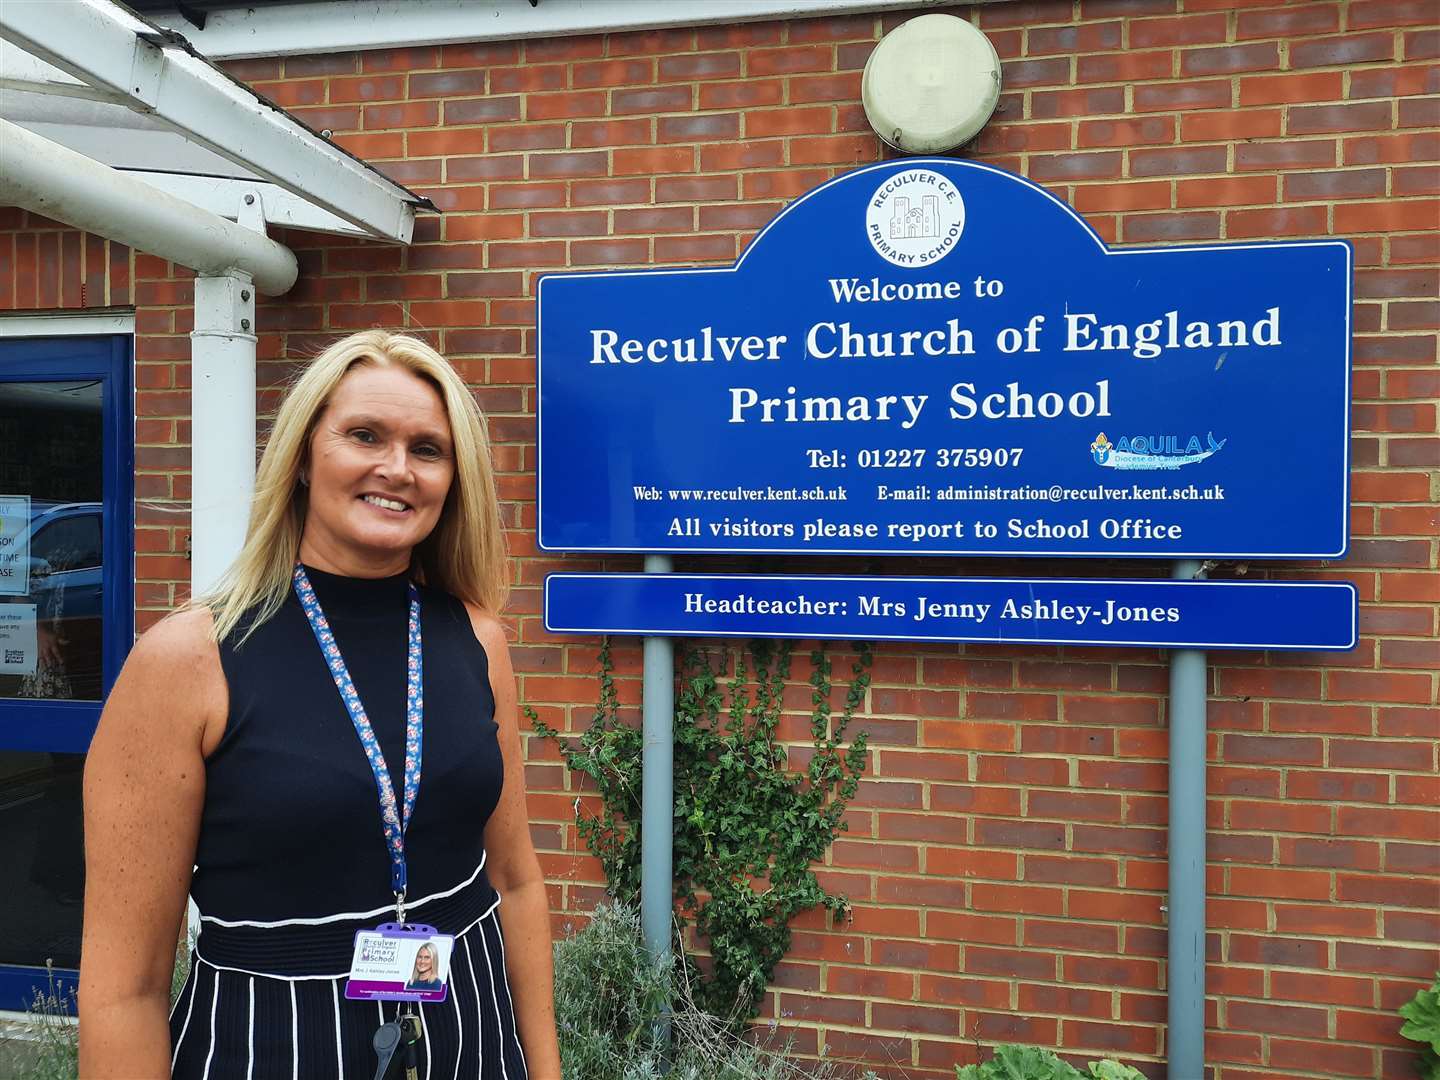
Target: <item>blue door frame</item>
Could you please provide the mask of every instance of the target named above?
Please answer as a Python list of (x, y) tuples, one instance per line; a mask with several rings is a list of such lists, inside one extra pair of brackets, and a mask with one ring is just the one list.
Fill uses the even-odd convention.
[[(134, 477), (133, 345), (129, 334), (32, 338), (0, 338), (0, 382), (42, 382), (96, 380), (102, 384), (103, 495), (102, 570), (102, 694), (99, 702), (0, 699), (0, 749), (82, 754), (88, 747), (97, 725), (103, 702), (118, 675), (134, 639), (133, 493)], [(77, 985), (76, 971), (0, 964), (0, 1009), (24, 1010), (38, 991), (56, 990), (64, 997)]]

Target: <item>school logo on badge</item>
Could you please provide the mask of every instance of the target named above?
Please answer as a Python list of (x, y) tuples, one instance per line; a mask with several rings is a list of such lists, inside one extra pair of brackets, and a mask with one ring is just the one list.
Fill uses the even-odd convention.
[(894, 173), (879, 186), (866, 207), (866, 233), (876, 252), (895, 265), (913, 268), (929, 266), (943, 258), (953, 250), (964, 228), (965, 210), (958, 188), (940, 173), (926, 169), (911, 169)]

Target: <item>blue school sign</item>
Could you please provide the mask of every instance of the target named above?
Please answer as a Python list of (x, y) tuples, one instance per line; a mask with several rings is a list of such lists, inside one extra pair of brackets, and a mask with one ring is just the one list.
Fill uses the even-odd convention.
[(544, 627), (554, 633), (612, 633), (696, 637), (728, 636), (874, 640), (1034, 643), (1212, 649), (1350, 650), (1357, 641), (1357, 589), (1350, 583), (1315, 583), (886, 577), (559, 573), (545, 578)]
[(945, 554), (1155, 557), (1339, 557), (1347, 547), (1350, 249), (1338, 241), (1110, 250), (1069, 206), (1024, 178), (975, 162), (916, 158), (850, 171), (792, 203), (760, 234), (735, 267), (546, 275), (539, 285), (539, 543), (543, 549), (577, 551)]

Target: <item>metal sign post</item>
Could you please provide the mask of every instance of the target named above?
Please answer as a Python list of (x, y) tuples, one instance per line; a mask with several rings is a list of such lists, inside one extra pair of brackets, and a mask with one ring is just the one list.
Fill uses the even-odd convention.
[[(641, 917), (643, 937), (649, 952), (662, 966), (670, 960), (673, 899), (673, 804), (674, 642), (670, 637), (646, 636), (643, 647), (642, 761), (642, 828)], [(662, 574), (671, 571), (671, 558), (652, 554), (644, 560), (647, 573)], [(668, 1035), (668, 1015), (661, 1026)]]
[[(649, 636), (644, 639), (643, 694), (642, 926), (644, 938), (652, 954), (661, 959), (669, 955), (671, 944), (673, 882), (672, 863), (674, 669), (674, 643), (670, 637)], [(651, 573), (669, 573), (671, 561), (667, 556), (648, 556), (644, 568)]]
[[(1170, 652), (1168, 874), (1167, 1057), (1169, 1075), (1179, 1078), (1204, 1077), (1206, 794), (1206, 739), (1207, 681), (1206, 652), (1192, 649), (1177, 649)], [(1206, 574), (1202, 562), (1182, 559), (1174, 564), (1172, 578), (1188, 581), (1199, 580)]]

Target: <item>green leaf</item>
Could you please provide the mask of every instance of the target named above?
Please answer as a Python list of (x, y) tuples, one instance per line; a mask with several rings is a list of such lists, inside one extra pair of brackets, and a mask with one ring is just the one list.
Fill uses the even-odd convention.
[(1000, 1071), (995, 1074), (998, 1080), (1083, 1080), (1082, 1074), (1049, 1050), (1031, 1046), (1002, 1045), (995, 1048), (995, 1056), (991, 1061), (999, 1066)]
[[(1400, 1030), (1401, 1036), (1414, 1041), (1428, 1044), (1431, 1050), (1440, 1055), (1440, 991), (1433, 988), (1419, 990), (1411, 1001), (1400, 1007), (1399, 1012), (1405, 1021)], [(1437, 985), (1440, 985), (1440, 976), (1437, 976)]]
[(1133, 1067), (1117, 1062), (1111, 1059), (1103, 1059), (1089, 1064), (1088, 1068), (1091, 1075), (1096, 1080), (1146, 1080), (1143, 1074)]

